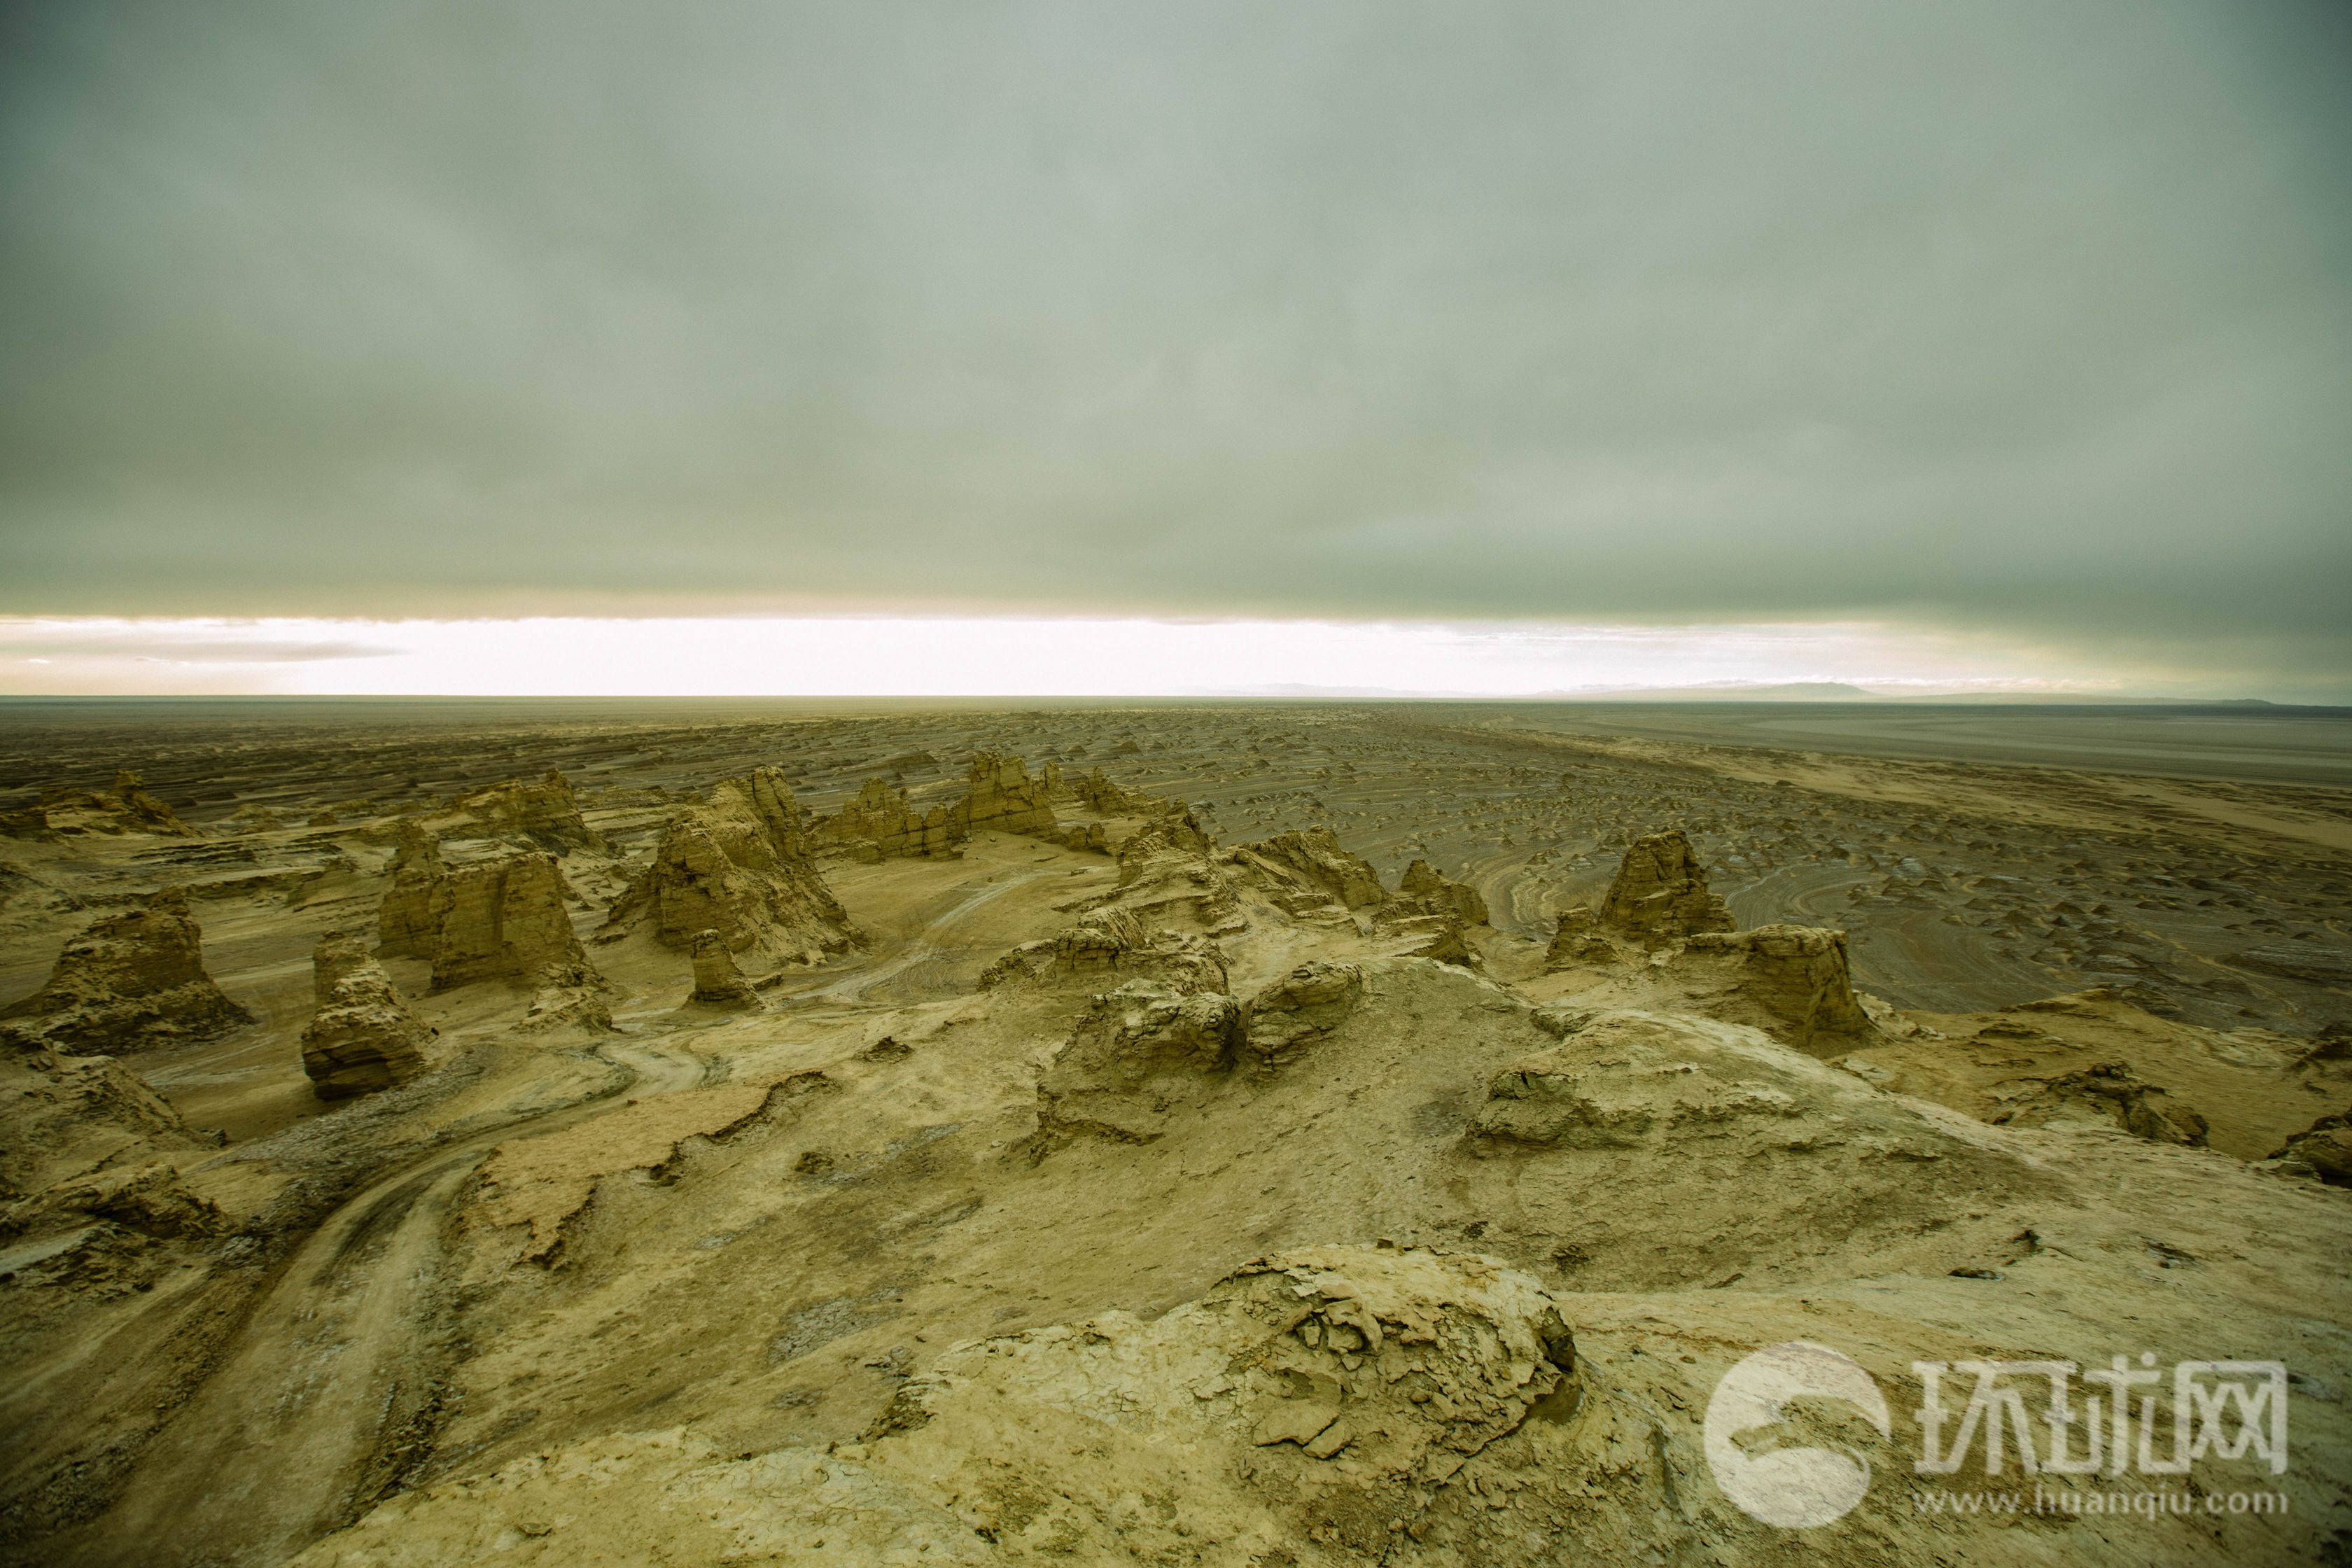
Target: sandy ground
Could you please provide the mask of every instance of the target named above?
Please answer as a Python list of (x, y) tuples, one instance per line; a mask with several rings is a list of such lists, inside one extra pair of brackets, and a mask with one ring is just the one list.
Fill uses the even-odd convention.
[[(2286, 1139), (2352, 1104), (2352, 1073), (2321, 1037), (2352, 1011), (2352, 791), (2326, 756), (2231, 714), (2192, 745), (2149, 716), (2125, 715), (2067, 751), (1974, 715), (1962, 736), (1912, 717), (1842, 752), (1874, 716), (1575, 727), (1570, 715), (1463, 706), (558, 711), (481, 706), (144, 722), (115, 710), (0, 729), (0, 810), (134, 766), (198, 836), (0, 839), (0, 997), (32, 992), (74, 932), (167, 881), (191, 887), (209, 973), (257, 1021), (219, 1039), (124, 1058), (207, 1142), (162, 1155), (224, 1218), (214, 1235), (0, 1237), (0, 1307), (15, 1378), (0, 1403), (6, 1561), (26, 1563), (863, 1561), (1536, 1562), (1569, 1550), (1666, 1561), (2305, 1561), (2352, 1542), (2347, 1194), (2268, 1160)], [(644, 934), (591, 947), (614, 1028), (522, 1032), (529, 993), (487, 983), (435, 993), (419, 961), (387, 967), (437, 1036), (430, 1074), (362, 1101), (318, 1101), (299, 1065), (314, 944), (329, 930), (373, 933), (395, 820), (498, 779), (565, 770), (604, 847), (563, 851), (575, 927), (590, 937), (673, 813), (719, 780), (773, 763), (820, 815), (878, 775), (943, 803), (987, 748), (1185, 800), (1226, 845), (1324, 824), (1390, 884), (1417, 857), (1480, 890), (1492, 921), (1468, 933), (1477, 971), (1412, 958), (1365, 912), (1297, 910), (1241, 878), (1224, 916), (1150, 905), (1220, 960), (1244, 1004), (1310, 958), (1358, 965), (1363, 999), (1298, 1060), (1155, 1082), (1148, 1137), (1050, 1136), (1050, 1088), (1116, 973), (981, 985), (998, 958), (1137, 893), (1112, 857), (982, 831), (954, 858), (822, 861), (866, 945), (824, 964), (763, 972), (757, 1012), (697, 1006), (684, 954)], [(1906, 1516), (1893, 1450), (1870, 1502), (1831, 1530), (1776, 1533), (1716, 1493), (1696, 1423), (1714, 1377), (1747, 1349), (1790, 1337), (1839, 1343), (1914, 1408), (1918, 1359), (2263, 1355), (2294, 1367), (2295, 1458), (2284, 1479), (2209, 1465), (2198, 1485), (2290, 1487), (2291, 1519), (2001, 1524)], [(1258, 1254), (1380, 1244), (1488, 1258), (1549, 1292), (1586, 1350), (1576, 1420), (1499, 1430), (1465, 1469), (1382, 1479), (1368, 1446), (1288, 1473), (1245, 1441), (1190, 1501), (1120, 1513), (1171, 1454), (1222, 1454), (1213, 1393), (1152, 1448), (1093, 1394), (1104, 1365), (992, 1383), (955, 1346), (1058, 1346), (1059, 1325), (1105, 1322), (1102, 1356), (1181, 1357), (1163, 1340)], [(1634, 836), (1684, 828), (1739, 923), (1838, 927), (1882, 1027), (1821, 1059), (1708, 1013), (1666, 963), (1545, 964), (1557, 915), (1599, 897)], [(1657, 1016), (1693, 1081), (1774, 1086), (1802, 1135), (1687, 1129), (1677, 1113), (1609, 1150), (1494, 1141), (1496, 1076), (1548, 1051), (1601, 1075), (1618, 1060), (1536, 1011), (1569, 1002)], [(2196, 1146), (2138, 1137), (2063, 1084), (2108, 1062), (2206, 1126)], [(707, 1533), (746, 1487), (786, 1530)], [(1045, 1423), (1018, 1440), (979, 1417), (1002, 1398)], [(891, 1423), (910, 1389), (936, 1405), (927, 1438)], [(826, 1486), (865, 1498), (833, 1527), (807, 1510)], [(1049, 1427), (1067, 1450), (1057, 1483), (1030, 1446)], [(1378, 1496), (1370, 1534), (1334, 1499)]]

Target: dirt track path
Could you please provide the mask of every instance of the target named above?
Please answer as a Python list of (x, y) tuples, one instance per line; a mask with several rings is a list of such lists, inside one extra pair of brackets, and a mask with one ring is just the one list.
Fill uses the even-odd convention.
[[(526, 1128), (542, 1133), (595, 1115), (623, 1092), (637, 1098), (702, 1087), (724, 1076), (724, 1064), (661, 1040), (614, 1039), (595, 1049), (630, 1077), (593, 1099), (514, 1118), (381, 1175), (321, 1222), (252, 1310), (232, 1352), (151, 1446), (110, 1511), (74, 1536), (62, 1560), (96, 1568), (268, 1568), (352, 1519), (399, 1477), (408, 1443), (428, 1433), (437, 1377), (450, 1357), (442, 1342), (444, 1236), (475, 1169), (492, 1148)], [(942, 957), (953, 932), (981, 908), (1045, 874), (1024, 870), (974, 889), (929, 920), (901, 950), (792, 998), (856, 1006), (871, 988)]]
[[(609, 1090), (593, 1100), (518, 1118), (383, 1174), (332, 1212), (300, 1247), (253, 1309), (233, 1351), (150, 1447), (115, 1506), (74, 1540), (65, 1560), (79, 1563), (226, 1568), (273, 1564), (347, 1520), (398, 1474), (403, 1428), (426, 1422), (444, 1351), (440, 1343), (442, 1236), (475, 1168), (490, 1149), (523, 1127), (544, 1131), (594, 1114), (613, 1097)], [(609, 1041), (596, 1052), (630, 1074), (625, 1089), (640, 1095), (700, 1087), (724, 1066), (661, 1042)]]
[(919, 933), (898, 954), (816, 986), (793, 994), (787, 1000), (796, 1005), (813, 1002), (853, 1003), (862, 1000), (868, 992), (911, 970), (938, 962), (954, 950), (943, 940), (981, 908), (1049, 873), (1038, 870), (1018, 871), (976, 889), (929, 921)]

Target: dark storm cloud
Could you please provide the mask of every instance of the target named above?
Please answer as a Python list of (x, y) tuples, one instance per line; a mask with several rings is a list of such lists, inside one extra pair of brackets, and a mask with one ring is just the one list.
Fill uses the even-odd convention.
[(487, 607), (881, 603), (1222, 613), (1547, 617), (1897, 616), (2066, 637), (2212, 641), (2301, 674), (2343, 663), (2352, 497), (2352, 24), (2336, 5), (639, 5), (550, 3), (13, 7), (0, 89), (0, 610), (424, 615)]

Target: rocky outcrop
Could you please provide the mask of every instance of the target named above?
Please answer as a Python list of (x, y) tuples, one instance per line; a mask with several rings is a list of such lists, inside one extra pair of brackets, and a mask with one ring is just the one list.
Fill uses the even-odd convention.
[(1037, 832), (1034, 837), (1071, 850), (1108, 854), (1111, 852), (1108, 831), (1103, 823), (1059, 823)]
[(552, 855), (536, 851), (456, 868), (446, 872), (436, 886), (432, 910), (435, 930), (432, 985), (436, 990), (488, 979), (548, 987), (592, 983), (594, 974), (566, 911), (569, 889)]
[(1033, 779), (1023, 758), (982, 752), (971, 760), (964, 796), (951, 804), (919, 811), (904, 791), (877, 777), (866, 781), (858, 796), (831, 816), (819, 820), (813, 831), (820, 845), (846, 847), (863, 858), (953, 855), (974, 830), (984, 828), (1041, 837), (1068, 848), (1108, 853), (1111, 846), (1102, 824), (1059, 824), (1054, 812), (1055, 802), (1076, 800), (1106, 816), (1167, 812), (1168, 805), (1150, 796), (1130, 796), (1097, 773), (1071, 786), (1065, 784), (1058, 764), (1048, 763), (1044, 773)]
[[(1183, 802), (1173, 802), (1150, 794), (1127, 790), (1108, 778), (1098, 766), (1070, 783), (1069, 796), (1089, 812), (1107, 816), (1160, 816), (1182, 811)], [(1051, 784), (1059, 769), (1054, 769), (1047, 781)]]
[(1197, 934), (1222, 935), (1244, 929), (1247, 923), (1237, 904), (1226, 867), (1213, 857), (1213, 843), (1188, 811), (1156, 819), (1122, 840), (1118, 847), (1117, 889), (1103, 897), (1101, 903), (1125, 910), (1150, 929), (1191, 930)]
[(634, 930), (649, 929), (668, 946), (688, 946), (706, 930), (718, 931), (731, 952), (757, 952), (771, 961), (812, 964), (863, 941), (820, 872), (791, 790), (780, 770), (764, 766), (747, 777), (725, 781), (714, 788), (707, 805), (682, 813), (668, 823), (652, 864), (618, 898), (598, 941), (617, 940)]
[(2203, 1115), (2177, 1100), (2162, 1087), (2145, 1082), (2123, 1061), (2109, 1061), (2045, 1079), (2016, 1081), (1994, 1090), (2003, 1107), (1988, 1119), (1995, 1125), (2038, 1127), (2089, 1122), (2109, 1124), (2151, 1142), (2202, 1147), (2210, 1128)]
[(1030, 777), (1023, 758), (985, 752), (974, 756), (968, 775), (966, 795), (949, 809), (950, 819), (958, 838), (982, 827), (1029, 836), (1054, 827), (1055, 819), (1045, 781)]
[[(6, 1283), (19, 1292), (29, 1286), (93, 1287), (110, 1299), (152, 1282), (154, 1265), (144, 1257), (156, 1244), (210, 1237), (226, 1227), (221, 1214), (181, 1179), (177, 1167), (206, 1159), (223, 1140), (190, 1130), (175, 1109), (125, 1064), (110, 1056), (63, 1055), (29, 1033), (16, 1032), (14, 1049), (0, 1051), (0, 1247), (6, 1249)], [(29, 1322), (21, 1296), (12, 1323), (20, 1334)]]
[(1092, 911), (1053, 938), (1024, 943), (1008, 952), (982, 973), (979, 988), (989, 989), (1017, 981), (1132, 979), (1153, 980), (1185, 994), (1224, 991), (1229, 980), (1223, 952), (1213, 942), (1170, 929), (1148, 930), (1133, 911), (1117, 907)]
[(1550, 971), (1612, 962), (1617, 955), (1616, 948), (1601, 931), (1596, 917), (1589, 906), (1579, 904), (1560, 913), (1544, 959), (1544, 969)]
[(15, 1200), (99, 1169), (139, 1166), (163, 1155), (208, 1148), (215, 1141), (192, 1132), (176, 1110), (132, 1070), (113, 1058), (63, 1055), (37, 1045), (0, 1057), (0, 1200)]
[(1784, 1247), (1790, 1236), (1914, 1237), (1980, 1194), (2054, 1192), (2063, 1177), (2005, 1144), (1959, 1131), (1949, 1112), (1926, 1113), (1753, 1029), (1689, 1014), (1633, 1009), (1562, 1011), (1534, 1022), (1563, 1037), (1491, 1073), (1462, 1145), (1472, 1157), (1530, 1163), (1516, 1184), (1564, 1183), (1586, 1249), (1612, 1248), (1631, 1270), (1661, 1278), (1719, 1279)]
[(1684, 833), (1677, 829), (1644, 836), (1630, 846), (1597, 913), (1601, 926), (1653, 947), (1696, 933), (1731, 931), (1735, 923), (1725, 902), (1707, 889), (1706, 869), (1698, 863)]
[(1097, 997), (1039, 1081), (1039, 1129), (1030, 1147), (1035, 1158), (1073, 1137), (1098, 1137), (1124, 1142), (1147, 1142), (1160, 1136), (1175, 1109), (1203, 1099), (1213, 1079), (1232, 1069), (1245, 1032), (1243, 1009), (1230, 994), (1183, 992), (1156, 982), (1137, 979)]
[[(1544, 1410), (1562, 1419), (1579, 1405), (1577, 1351), (1570, 1323), (1537, 1281), (1488, 1258), (1382, 1247), (1318, 1247), (1253, 1259), (1190, 1302), (1145, 1321), (1121, 1312), (958, 1348), (907, 1385), (867, 1436), (902, 1447), (907, 1471), (982, 1498), (1069, 1495), (1094, 1498), (1113, 1477), (1156, 1477), (1192, 1523), (1164, 1533), (1174, 1543), (1215, 1519), (1214, 1537), (1237, 1544), (1221, 1562), (1391, 1561), (1431, 1516), (1433, 1489)], [(1091, 1563), (1129, 1560), (1143, 1531), (1159, 1548), (1165, 1526), (1127, 1522), (1090, 1506), (1070, 1509), (1052, 1531), (1023, 1535), (1027, 1516), (989, 1503), (989, 1536), (1054, 1542), (1055, 1554)], [(1003, 1431), (1025, 1427), (1033, 1403), (1097, 1435), (1097, 1446), (1045, 1463), (1002, 1441)], [(1278, 1541), (1330, 1542), (1312, 1557), (1254, 1548)], [(1013, 1489), (1002, 1478), (1034, 1463), (1036, 1479)], [(1153, 1559), (1198, 1558), (1169, 1548)]]
[(168, 1162), (155, 1161), (137, 1165), (110, 1167), (64, 1182), (0, 1209), (0, 1237), (58, 1232), (97, 1221), (153, 1239), (187, 1239), (215, 1236), (228, 1227), (215, 1205), (186, 1187), (176, 1167)]
[[(958, 1345), (903, 1385), (861, 1442), (746, 1452), (691, 1429), (605, 1436), (542, 1451), (487, 1474), (402, 1492), (295, 1560), (289, 1568), (413, 1568), (479, 1559), (483, 1542), (577, 1537), (614, 1562), (711, 1564), (744, 1559), (746, 1543), (772, 1561), (844, 1565), (1181, 1563), (1230, 1568), (1475, 1561), (1511, 1568), (1561, 1559), (1543, 1467), (1556, 1448), (1487, 1459), (1573, 1415), (1584, 1399), (1572, 1324), (1535, 1279), (1490, 1258), (1417, 1249), (1322, 1246), (1249, 1260), (1193, 1300), (1145, 1319), (1122, 1310)], [(1596, 1399), (1591, 1461), (1570, 1449), (1560, 1487), (1589, 1510), (1612, 1509), (1658, 1469), (1649, 1416), (1616, 1418)], [(1483, 1520), (1509, 1519), (1475, 1554), (1424, 1538), (1453, 1520)], [(1643, 1534), (1634, 1551), (1609, 1510), (1611, 1561), (1664, 1560)], [(1687, 1539), (1689, 1526), (1652, 1488), (1638, 1505)]]
[(1365, 994), (1365, 976), (1356, 965), (1312, 961), (1297, 968), (1245, 1005), (1221, 992), (1185, 988), (1157, 979), (1132, 979), (1091, 999), (1089, 1007), (1038, 1082), (1038, 1129), (1028, 1146), (1035, 1159), (1076, 1137), (1145, 1143), (1160, 1137), (1182, 1108), (1204, 1106), (1219, 1083), (1245, 1063), (1257, 1074), (1284, 1066), (1350, 1017)]
[(1290, 914), (1302, 914), (1380, 906), (1391, 898), (1371, 865), (1346, 850), (1329, 829), (1319, 826), (1284, 833), (1262, 842), (1234, 846), (1223, 858), (1266, 892), (1271, 900)]
[(604, 841), (584, 821), (574, 788), (562, 772), (551, 769), (539, 781), (506, 780), (461, 796), (434, 820), (443, 837), (508, 837), (526, 839), (541, 847), (561, 853), (571, 847), (602, 848)]
[(389, 868), (389, 883), (380, 908), (378, 924), (378, 952), (384, 957), (430, 958), (434, 952), (436, 926), (433, 898), (445, 872), (436, 837), (413, 819), (404, 819), (397, 825), (394, 854)]
[(588, 1037), (614, 1032), (615, 1027), (599, 982), (592, 972), (582, 983), (541, 985), (515, 1027), (518, 1033), (529, 1036), (563, 1036)]
[(1714, 1016), (1756, 1026), (1795, 1047), (1825, 1058), (1875, 1042), (1879, 1034), (1852, 986), (1844, 931), (1788, 925), (1769, 925), (1744, 933), (1706, 932), (1691, 935), (1668, 963), (1664, 973), (1697, 1005)]
[(0, 1012), (0, 1020), (20, 1036), (72, 1052), (115, 1054), (215, 1037), (253, 1021), (251, 1014), (225, 995), (208, 976), (202, 963), (200, 928), (192, 916), (184, 889), (172, 888), (153, 894), (139, 909), (101, 918), (65, 946), (42, 990)]
[(551, 852), (536, 850), (451, 867), (441, 858), (438, 837), (418, 823), (401, 823), (388, 885), (378, 916), (378, 956), (429, 958), (435, 991), (486, 979), (545, 987), (593, 984), (596, 976), (573, 931), (568, 911), (571, 891)]
[(1188, 866), (1203, 865), (1214, 850), (1213, 841), (1188, 809), (1152, 821), (1121, 841), (1118, 850), (1118, 886), (1128, 888), (1165, 868), (1171, 860)]
[(1301, 1050), (1342, 1024), (1360, 1003), (1364, 993), (1363, 972), (1354, 964), (1316, 961), (1300, 965), (1251, 999), (1247, 1012), (1245, 1044), (1250, 1056), (1258, 1065), (1276, 1068), (1294, 1058)]
[(759, 1009), (761, 1005), (757, 994), (736, 963), (724, 937), (716, 930), (707, 929), (695, 934), (691, 946), (694, 984), (690, 1002), (708, 1006), (740, 1009)]
[(2308, 1174), (2334, 1186), (2352, 1186), (2352, 1112), (2321, 1116), (2310, 1128), (2294, 1136), (2268, 1157), (2291, 1174)]
[(67, 787), (46, 790), (37, 805), (0, 815), (0, 835), (29, 838), (82, 835), (116, 836), (132, 834), (184, 837), (196, 834), (168, 805), (145, 790), (140, 773), (121, 769), (108, 790), (98, 793)]
[(1465, 940), (1468, 927), (1488, 923), (1486, 905), (1475, 888), (1445, 879), (1422, 859), (1414, 859), (1402, 874), (1397, 894), (1376, 910), (1376, 928), (1388, 936), (1408, 938), (1415, 944), (1402, 951), (1402, 956), (1425, 958), (1475, 969), (1482, 966), (1480, 955)]
[(332, 1100), (387, 1089), (426, 1069), (424, 1048), (437, 1032), (411, 1011), (387, 975), (358, 939), (331, 931), (316, 947), (313, 953), (315, 1013), (300, 1037), (303, 1067), (318, 1099)]
[(1470, 884), (1448, 879), (1430, 867), (1425, 859), (1414, 858), (1401, 875), (1398, 889), (1401, 898), (1418, 900), (1434, 909), (1452, 912), (1466, 925), (1488, 925), (1490, 913), (1481, 893)]
[(961, 836), (952, 832), (948, 807), (937, 805), (926, 813), (914, 808), (906, 791), (878, 777), (866, 780), (858, 795), (835, 815), (818, 820), (811, 833), (817, 844), (863, 849), (869, 858), (951, 855)]

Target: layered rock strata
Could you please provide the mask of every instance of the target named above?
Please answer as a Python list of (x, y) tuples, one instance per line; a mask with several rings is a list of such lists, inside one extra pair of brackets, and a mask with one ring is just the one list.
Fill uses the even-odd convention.
[(701, 1005), (754, 1010), (761, 1005), (756, 992), (738, 966), (721, 932), (708, 928), (695, 935), (691, 947), (694, 984), (690, 1000)]
[(384, 1089), (420, 1073), (428, 1066), (424, 1048), (437, 1032), (413, 1013), (383, 970), (357, 938), (331, 932), (313, 952), (315, 1013), (300, 1037), (303, 1067), (319, 1099), (336, 1100)]
[(212, 1038), (253, 1021), (251, 1015), (220, 991), (203, 967), (201, 932), (184, 889), (170, 887), (149, 897), (140, 908), (100, 919), (65, 946), (42, 990), (0, 1011), (0, 1020), (19, 1035), (79, 1053), (118, 1053)]
[(584, 821), (576, 792), (568, 778), (560, 770), (549, 769), (540, 780), (506, 780), (460, 796), (435, 820), (444, 837), (490, 836), (520, 837), (560, 854), (572, 847), (602, 848), (604, 840)]
[(388, 869), (389, 881), (380, 908), (378, 924), (378, 952), (384, 957), (431, 958), (437, 927), (434, 906), (435, 893), (446, 872), (436, 837), (413, 819), (404, 819), (397, 824), (394, 854)]
[(106, 792), (93, 792), (67, 787), (47, 790), (37, 805), (0, 815), (0, 835), (29, 838), (90, 834), (111, 836), (136, 834), (179, 837), (194, 837), (196, 831), (181, 819), (170, 805), (147, 791), (138, 773), (121, 769)]
[(1236, 846), (1224, 852), (1223, 858), (1267, 892), (1271, 900), (1288, 913), (1303, 914), (1334, 906), (1346, 910), (1378, 907), (1391, 899), (1372, 866), (1344, 848), (1329, 828), (1320, 826), (1286, 832), (1265, 841)]
[(1743, 932), (1703, 932), (1690, 936), (1668, 963), (1666, 976), (1691, 991), (1712, 1016), (1757, 1026), (1797, 1048), (1826, 1057), (1875, 1041), (1878, 1033), (1853, 988), (1844, 932), (1834, 930), (1775, 924)]
[(1722, 900), (1708, 890), (1706, 871), (1696, 858), (1684, 832), (1676, 829), (1643, 836), (1630, 846), (1596, 914), (1601, 926), (1653, 947), (1694, 934), (1732, 931), (1735, 921)]
[(569, 889), (554, 858), (546, 852), (531, 852), (452, 868), (436, 882), (433, 897), (434, 934), (432, 984), (436, 991), (487, 979), (542, 986), (586, 984), (595, 973), (573, 929), (567, 909)]
[(913, 807), (907, 792), (878, 777), (866, 780), (858, 795), (835, 815), (819, 820), (811, 832), (817, 843), (865, 848), (872, 858), (952, 854), (961, 836), (952, 832), (948, 807), (936, 805), (927, 812)]
[(636, 929), (649, 929), (667, 946), (690, 946), (703, 931), (716, 931), (732, 952), (755, 952), (776, 962), (814, 963), (863, 941), (819, 870), (795, 801), (781, 770), (764, 766), (748, 776), (719, 783), (705, 805), (681, 813), (667, 826), (653, 862), (617, 899), (598, 940), (614, 940)]

